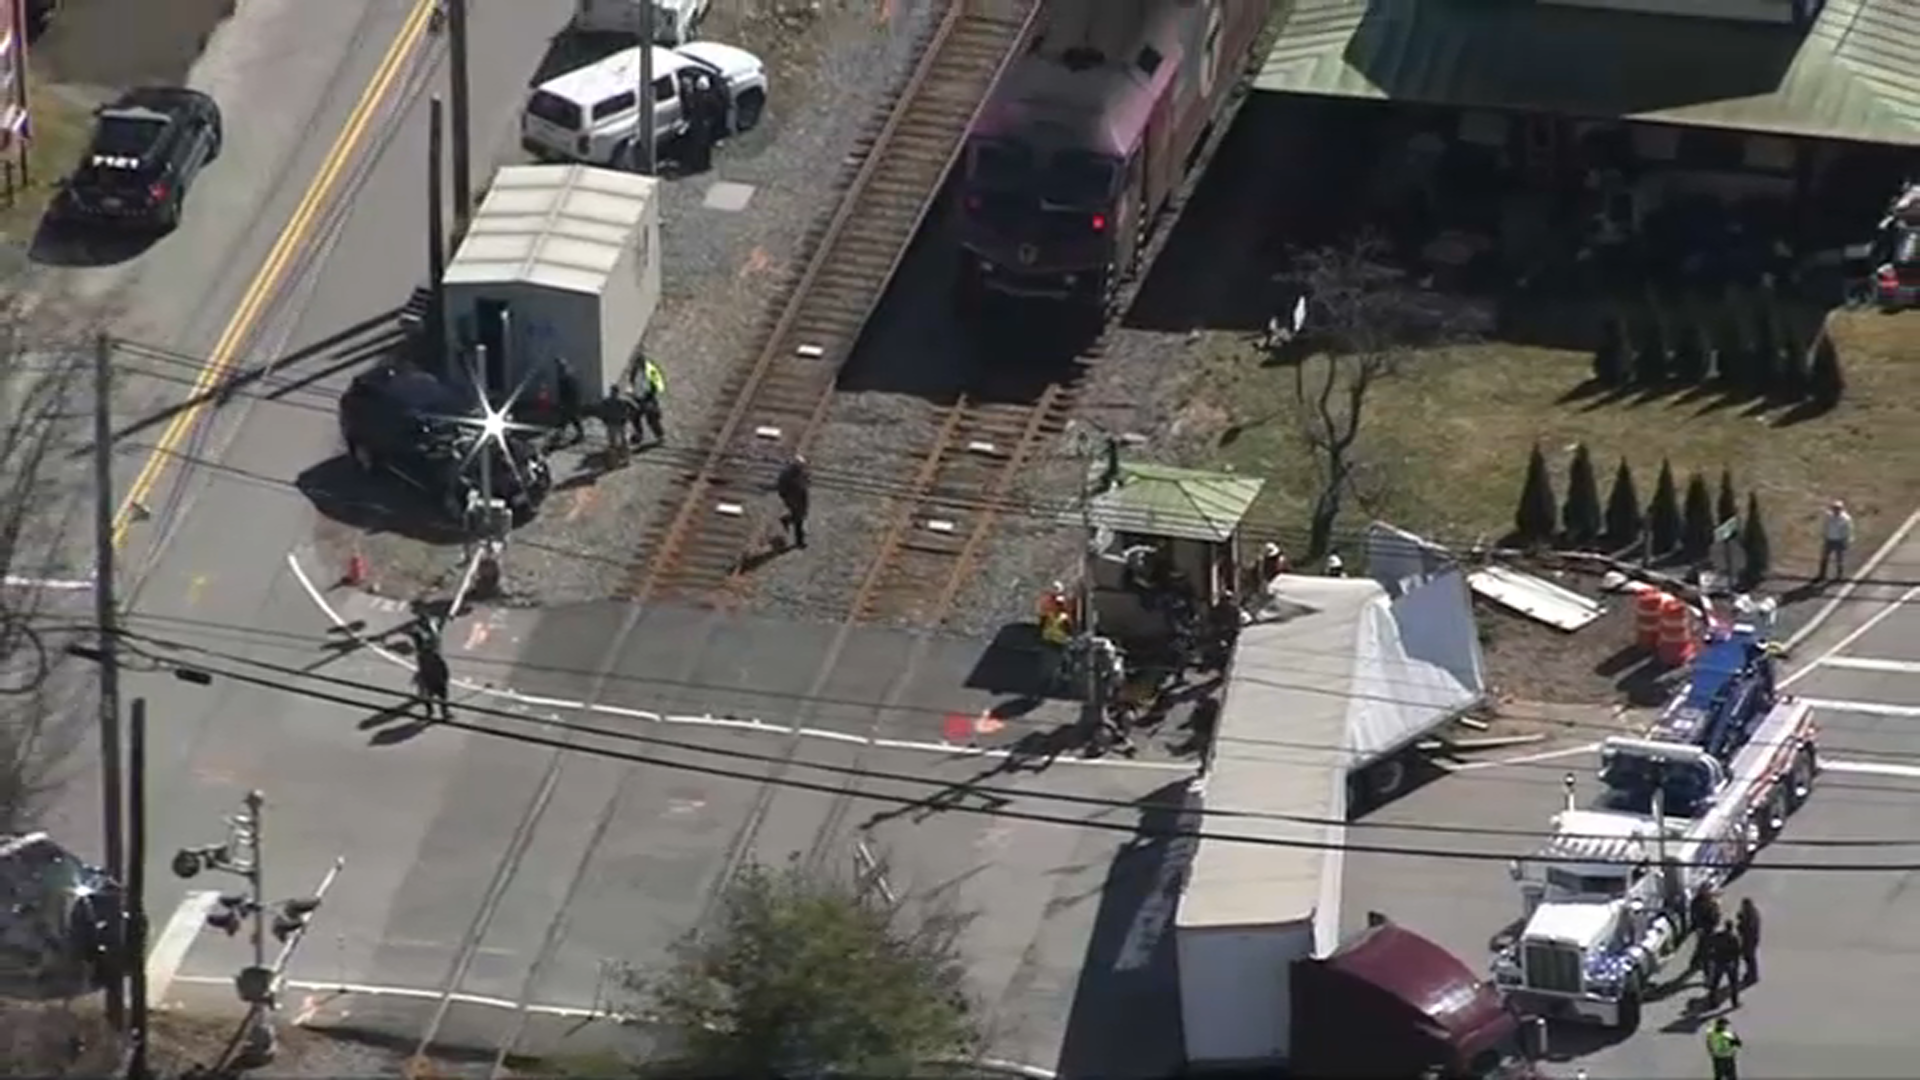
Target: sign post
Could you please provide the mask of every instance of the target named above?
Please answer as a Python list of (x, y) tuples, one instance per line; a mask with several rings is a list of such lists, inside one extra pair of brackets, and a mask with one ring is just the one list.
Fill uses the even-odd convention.
[(31, 125), (28, 80), (28, 23), (25, 0), (0, 0), (0, 140), (0, 144), (17, 155), (17, 175), (9, 188), (11, 193), (16, 193), (30, 182), (28, 148), (31, 141)]

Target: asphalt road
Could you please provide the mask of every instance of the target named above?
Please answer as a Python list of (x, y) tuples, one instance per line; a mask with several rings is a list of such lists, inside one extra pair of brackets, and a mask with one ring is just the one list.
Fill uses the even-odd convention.
[[(1920, 952), (1920, 920), (1906, 894), (1920, 866), (1920, 739), (1913, 734), (1920, 711), (1920, 621), (1912, 604), (1914, 569), (1920, 569), (1920, 542), (1908, 542), (1882, 564), (1871, 585), (1797, 649), (1791, 690), (1815, 702), (1826, 769), (1809, 804), (1791, 819), (1782, 839), (1729, 887), (1730, 898), (1753, 897), (1764, 914), (1763, 982), (1747, 991), (1731, 1018), (1745, 1039), (1742, 1072), (1765, 1077), (1911, 1076), (1915, 1043), (1907, 1006), (1914, 956)], [(1356, 927), (1369, 909), (1383, 911), (1435, 939), (1477, 967), (1489, 957), (1489, 943), (1521, 909), (1501, 860), (1361, 855), (1349, 859), (1346, 919)], [(1559, 775), (1568, 768), (1589, 776), (1590, 756), (1576, 751), (1557, 759), (1462, 773), (1444, 778), (1372, 816), (1354, 837), (1457, 853), (1520, 854), (1527, 842), (1515, 838), (1439, 836), (1376, 827), (1414, 823), (1538, 830), (1559, 803)], [(1649, 1006), (1641, 1031), (1623, 1043), (1592, 1045), (1572, 1037), (1561, 1045), (1548, 1074), (1625, 1078), (1706, 1074), (1695, 981)], [(1827, 849), (1792, 846), (1795, 840), (1893, 838), (1899, 846)], [(1867, 868), (1823, 871), (1783, 868), (1833, 862), (1865, 864)]]
[[(223, 840), (223, 819), (252, 787), (266, 792), (264, 869), (268, 899), (308, 894), (340, 855), (347, 862), (292, 973), (312, 1023), (384, 1017), (389, 1038), (506, 1044), (542, 1038), (541, 1018), (608, 1005), (612, 960), (651, 966), (712, 905), (716, 883), (743, 859), (805, 854), (824, 866), (847, 866), (860, 827), (879, 850), (898, 850), (902, 891), (944, 885), (981, 916), (968, 931), (1000, 1047), (1051, 1066), (1063, 1053), (1102, 1075), (1161, 1074), (1174, 1064), (1164, 919), (1165, 853), (1129, 832), (1139, 813), (1100, 811), (1117, 832), (1003, 824), (953, 808), (869, 821), (894, 805), (849, 792), (830, 771), (822, 792), (779, 791), (762, 784), (765, 763), (728, 778), (696, 775), (418, 726), (392, 713), (409, 673), (371, 650), (328, 650), (329, 622), (308, 587), (324, 592), (341, 569), (311, 555), (312, 511), (295, 481), (337, 451), (331, 405), (350, 368), (378, 349), (390, 313), (424, 277), (425, 108), (436, 52), (375, 77), (406, 13), (400, 4), (298, 6), (259, 0), (222, 34), (194, 81), (218, 84), (229, 113), (228, 152), (198, 191), (185, 229), (119, 270), (98, 272), (97, 290), (130, 289), (120, 332), (245, 373), (278, 360), (230, 401), (199, 411), (171, 437), (164, 417), (124, 416), (120, 478), (154, 514), (128, 528), (128, 627), (160, 661), (247, 672), (250, 662), (310, 669), (338, 684), (291, 680), (359, 703), (328, 703), (223, 675), (203, 689), (135, 669), (124, 688), (151, 701), (149, 877), (162, 1002), (220, 1000), (249, 947), (199, 928), (206, 895), (239, 884), (213, 876), (177, 881), (166, 866), (175, 848)], [(927, 669), (952, 680), (944, 691), (901, 687), (898, 727), (843, 716), (839, 740), (712, 727), (674, 729), (692, 749), (657, 751), (656, 757), (709, 765), (745, 751), (891, 770), (956, 788), (1007, 760), (945, 751), (952, 712), (974, 716), (999, 699), (991, 689), (958, 690), (980, 646), (924, 645)], [(602, 697), (590, 675), (609, 641), (604, 625), (534, 631), (509, 619), (465, 623), (448, 648), (457, 674), (500, 672), (520, 690), (570, 699)], [(523, 84), (571, 7), (565, 0), (477, 3), (472, 31), (476, 128), (506, 143)], [(632, 660), (714, 683), (769, 663), (808, 683), (821, 633), (809, 627), (725, 626), (683, 656), (649, 655), (644, 635)], [(1014, 773), (1001, 783), (1131, 803), (1185, 778), (1187, 768), (1062, 763), (1042, 774)], [(877, 638), (850, 647), (842, 675), (816, 692), (879, 700), (910, 647)], [(325, 599), (376, 630), (405, 619), (393, 606), (343, 590)], [(81, 783), (63, 806), (63, 835), (92, 838), (95, 794)], [(357, 154), (329, 161), (335, 131), (365, 127)], [(393, 84), (386, 102), (356, 111), (358, 89), (372, 79)], [(1044, 719), (1033, 713), (1021, 728), (979, 731), (983, 742), (1010, 745)], [(154, 445), (175, 457), (159, 480), (137, 480)], [(873, 730), (912, 746), (858, 748), (846, 736)], [(303, 192), (314, 175), (332, 178), (318, 204)], [(240, 341), (228, 328), (235, 310), (253, 310)], [(1145, 1038), (1085, 1038), (1112, 1029), (1146, 1031)], [(277, 239), (288, 220), (303, 234), (292, 248)], [(511, 730), (542, 731), (536, 707)], [(289, 568), (288, 552), (306, 554), (306, 580)], [(1082, 991), (1082, 968), (1101, 976), (1097, 989)], [(630, 686), (613, 701), (644, 704)]]

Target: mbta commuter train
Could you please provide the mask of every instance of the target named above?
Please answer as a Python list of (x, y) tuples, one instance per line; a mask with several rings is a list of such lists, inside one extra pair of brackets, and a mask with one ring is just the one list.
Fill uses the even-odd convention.
[(1139, 269), (1149, 239), (1225, 110), (1271, 7), (1270, 0), (1047, 0), (1028, 50), (1010, 64), (990, 94), (969, 134), (959, 176), (961, 262), (959, 288), (964, 303), (989, 294), (1044, 299), (1103, 311), (1116, 300), (1120, 285)]

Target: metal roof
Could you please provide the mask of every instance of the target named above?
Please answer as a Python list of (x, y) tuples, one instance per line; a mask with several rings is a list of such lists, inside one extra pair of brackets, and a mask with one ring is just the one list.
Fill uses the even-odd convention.
[[(1249, 509), (1264, 487), (1264, 480), (1155, 464), (1122, 462), (1116, 482), (1092, 498), (1086, 514), (1095, 526), (1121, 532), (1223, 543), (1234, 536)], [(1106, 463), (1097, 461), (1091, 466), (1097, 483), (1103, 476)], [(1083, 516), (1078, 507), (1067, 516), (1077, 524)]]
[[(1364, 613), (1385, 591), (1367, 579), (1290, 577), (1284, 591), (1292, 617), (1250, 624), (1242, 630), (1228, 677), (1202, 796), (1202, 806), (1338, 822), (1346, 818), (1348, 715), (1355, 684), (1355, 645)], [(1335, 893), (1340, 855), (1335, 849), (1345, 841), (1345, 827), (1263, 816), (1222, 819), (1218, 831), (1263, 839), (1267, 845), (1200, 839), (1176, 916), (1176, 927), (1192, 929), (1283, 924), (1315, 919)]]
[(1813, 27), (1803, 33), (1788, 28), (1708, 19), (1469, 0), (1296, 0), (1254, 84), (1261, 90), (1475, 108), (1512, 109), (1920, 147), (1920, 4), (1910, 0), (1830, 0)]
[(506, 166), (498, 171), (443, 279), (448, 284), (490, 284), (523, 283), (576, 293), (600, 295), (627, 248), (637, 243), (659, 183), (651, 177), (581, 165)]

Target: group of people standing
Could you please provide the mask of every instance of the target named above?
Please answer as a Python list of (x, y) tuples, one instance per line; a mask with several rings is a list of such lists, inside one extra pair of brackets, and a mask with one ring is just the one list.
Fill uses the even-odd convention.
[(554, 428), (555, 446), (579, 444), (585, 440), (584, 420), (591, 416), (604, 424), (609, 466), (618, 467), (630, 461), (633, 447), (651, 440), (655, 445), (664, 443), (663, 402), (666, 386), (664, 373), (652, 359), (644, 359), (635, 379), (613, 386), (600, 401), (588, 405), (580, 378), (565, 358), (556, 361), (554, 378), (556, 414)]
[(1740, 1005), (1740, 988), (1756, 983), (1759, 978), (1758, 955), (1761, 931), (1761, 916), (1752, 898), (1743, 898), (1732, 919), (1725, 918), (1718, 897), (1710, 886), (1702, 885), (1689, 904), (1688, 925), (1695, 938), (1694, 950), (1688, 972), (1701, 972), (1706, 983), (1708, 1009), (1718, 1007), (1723, 986), (1733, 1007)]

